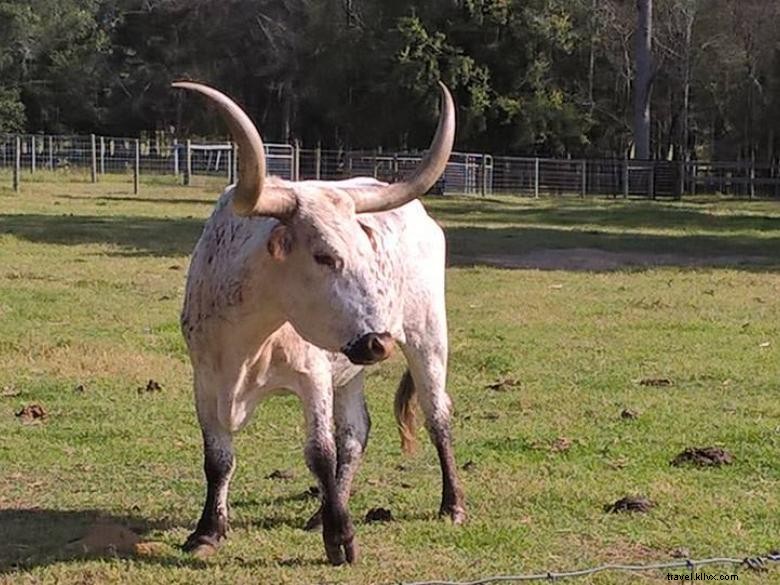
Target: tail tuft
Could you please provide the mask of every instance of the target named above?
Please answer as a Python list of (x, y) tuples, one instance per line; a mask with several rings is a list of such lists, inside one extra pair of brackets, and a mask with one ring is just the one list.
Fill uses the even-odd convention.
[(416, 411), (414, 401), (416, 391), (414, 383), (409, 370), (406, 370), (400, 381), (395, 397), (394, 406), (394, 410), (401, 441), (401, 447), (404, 453), (409, 454), (413, 453), (416, 447)]

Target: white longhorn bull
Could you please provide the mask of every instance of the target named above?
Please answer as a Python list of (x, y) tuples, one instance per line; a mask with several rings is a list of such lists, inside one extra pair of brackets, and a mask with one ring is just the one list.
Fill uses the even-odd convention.
[(444, 286), (445, 248), (443, 233), (418, 200), (443, 173), (452, 148), (455, 128), (454, 105), (449, 91), (442, 85), (442, 113), (430, 151), (409, 179), (390, 185), (371, 179), (291, 182), (266, 176), (264, 148), (257, 129), (237, 104), (215, 89), (194, 82), (177, 82), (173, 86), (196, 91), (209, 99), (223, 117), (240, 149), (239, 181), (223, 192), (192, 254), (181, 321), (193, 365), (196, 408), (203, 436), (207, 493), (201, 519), (183, 546), (199, 555), (212, 553), (226, 535), (228, 519), (228, 487), (235, 465), (232, 437), (246, 424), (259, 400), (279, 391), (293, 392), (303, 403), (307, 432), (304, 459), (320, 485), (321, 505), (308, 524), (314, 528), (321, 523), (326, 554), (332, 564), (354, 561), (358, 553), (348, 507), (351, 483), (367, 443), (370, 424), (363, 393), (363, 366), (385, 360), (397, 341), (409, 365), (396, 393), (395, 412), (405, 450), (412, 446), (414, 421), (411, 403), (415, 393), (440, 460), (443, 485), (440, 513), (459, 523), (465, 519), (464, 501), (457, 476), (450, 435), (450, 400), (446, 392), (447, 344)]

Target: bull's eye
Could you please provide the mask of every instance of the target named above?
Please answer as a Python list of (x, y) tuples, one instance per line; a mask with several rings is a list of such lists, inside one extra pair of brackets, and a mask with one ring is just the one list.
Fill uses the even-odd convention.
[(314, 259), (316, 263), (327, 267), (333, 269), (337, 269), (338, 261), (333, 256), (326, 254), (315, 254)]

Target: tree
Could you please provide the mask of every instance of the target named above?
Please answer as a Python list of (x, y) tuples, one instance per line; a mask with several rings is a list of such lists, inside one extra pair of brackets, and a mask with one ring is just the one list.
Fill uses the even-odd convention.
[(636, 78), (634, 86), (634, 121), (635, 155), (637, 159), (646, 160), (650, 159), (650, 100), (653, 80), (652, 45), (652, 13), (653, 9), (652, 0), (637, 0), (637, 26), (635, 35), (636, 43)]

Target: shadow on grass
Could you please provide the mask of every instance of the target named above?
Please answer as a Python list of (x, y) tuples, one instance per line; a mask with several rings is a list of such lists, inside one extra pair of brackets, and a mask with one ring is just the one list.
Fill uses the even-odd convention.
[[(152, 521), (131, 515), (123, 516), (111, 515), (99, 510), (58, 510), (31, 508), (0, 510), (0, 575), (66, 562), (80, 562), (85, 560), (127, 558), (139, 563), (171, 567), (204, 568), (208, 566), (204, 561), (180, 552), (175, 548), (166, 545), (152, 554), (85, 553), (77, 543), (96, 523), (118, 525), (130, 530), (140, 537), (141, 542), (150, 541), (152, 532), (182, 527), (178, 523), (169, 521)], [(312, 549), (312, 558), (265, 558), (258, 549), (258, 557), (250, 560), (226, 558), (230, 562), (240, 562), (243, 566), (254, 567), (327, 565), (324, 553), (318, 558), (319, 549)], [(267, 530), (283, 525), (299, 528), (303, 523), (301, 519), (267, 518), (252, 522), (233, 524), (238, 528), (252, 527)]]
[[(31, 508), (29, 509), (8, 509), (0, 510), (0, 524), (2, 537), (0, 539), (0, 574), (14, 571), (49, 565), (58, 562), (82, 560), (86, 558), (115, 558), (122, 555), (109, 555), (85, 554), (76, 543), (96, 522), (116, 524), (132, 530), (143, 539), (149, 533), (155, 530), (163, 530), (177, 527), (169, 522), (156, 522), (133, 516), (114, 516), (98, 510), (58, 510)], [(150, 558), (150, 562), (168, 564), (181, 564), (186, 561), (177, 556), (170, 555)]]
[(110, 216), (22, 214), (24, 215), (0, 215), (0, 234), (9, 234), (36, 243), (63, 245), (96, 244), (107, 244), (116, 246), (122, 249), (117, 255), (140, 256), (181, 256), (190, 254), (204, 225), (204, 220), (200, 218), (173, 218), (117, 215)]
[(603, 228), (644, 229), (668, 229), (695, 230), (708, 232), (763, 231), (780, 231), (780, 205), (776, 216), (755, 212), (746, 213), (744, 208), (733, 213), (714, 213), (706, 208), (696, 209), (675, 204), (656, 202), (587, 201), (567, 202), (561, 205), (545, 201), (541, 205), (522, 199), (515, 201), (487, 199), (459, 199), (454, 201), (438, 202), (431, 206), (437, 219), (447, 222), (461, 222), (465, 219), (473, 222), (506, 225), (516, 224), (565, 227), (596, 226)]
[(207, 205), (213, 207), (218, 199), (217, 195), (212, 199), (178, 198), (170, 198), (150, 197), (119, 195), (99, 196), (89, 197), (91, 196), (64, 195), (56, 195), (57, 199), (79, 200), (83, 201), (120, 202), (134, 202), (147, 203), (170, 204), (198, 204)]
[(586, 231), (562, 228), (528, 227), (485, 228), (464, 226), (444, 228), (447, 237), (449, 266), (475, 266), (484, 265), (515, 268), (591, 271), (607, 271), (621, 268), (642, 269), (660, 265), (680, 267), (726, 267), (752, 271), (766, 271), (780, 264), (780, 233), (775, 237), (760, 237), (740, 235), (696, 235), (686, 234), (660, 235), (631, 232), (618, 233), (593, 230)]
[[(491, 228), (476, 226), (445, 226), (451, 265), (484, 265), (523, 268), (604, 271), (625, 267), (644, 268), (656, 265), (710, 267), (726, 267), (764, 271), (780, 262), (780, 220), (763, 218), (767, 225), (778, 223), (778, 235), (754, 234), (736, 233), (698, 234), (682, 231), (671, 234), (649, 234), (627, 229), (622, 232), (579, 229), (557, 226), (525, 227), (510, 226)], [(73, 215), (20, 214), (16, 215), (0, 215), (0, 234), (9, 234), (32, 242), (57, 245), (108, 244), (120, 248), (113, 254), (121, 256), (184, 256), (191, 253), (204, 224), (202, 218), (174, 218), (119, 215), (107, 216)], [(566, 250), (580, 253), (584, 251), (623, 255), (594, 263), (566, 260)], [(548, 257), (552, 251), (556, 254), (552, 260)], [(536, 253), (542, 251), (548, 254), (543, 257)], [(545, 210), (531, 210), (541, 214)], [(748, 221), (744, 216), (737, 221)]]

